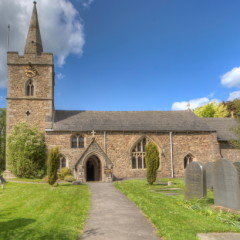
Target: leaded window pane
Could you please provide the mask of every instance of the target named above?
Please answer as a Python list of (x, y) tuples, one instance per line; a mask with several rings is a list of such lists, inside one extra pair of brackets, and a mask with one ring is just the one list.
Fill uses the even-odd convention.
[(61, 168), (65, 168), (66, 166), (66, 160), (63, 156), (61, 159)]
[(83, 136), (79, 136), (78, 139), (78, 144), (79, 142), (78, 147), (80, 148), (84, 148), (84, 137)]
[(71, 141), (71, 147), (73, 148), (77, 148), (77, 137), (76, 136), (72, 136)]
[(142, 168), (142, 157), (138, 157), (138, 168)]
[(136, 169), (136, 158), (134, 157), (132, 157), (132, 169)]

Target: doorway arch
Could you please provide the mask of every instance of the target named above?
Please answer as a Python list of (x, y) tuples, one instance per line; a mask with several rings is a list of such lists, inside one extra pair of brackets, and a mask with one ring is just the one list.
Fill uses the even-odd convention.
[(87, 161), (86, 162), (86, 167), (85, 165), (86, 173), (86, 181), (101, 181), (102, 179), (102, 169), (101, 162), (97, 156), (96, 155), (92, 155), (94, 156), (89, 157)]

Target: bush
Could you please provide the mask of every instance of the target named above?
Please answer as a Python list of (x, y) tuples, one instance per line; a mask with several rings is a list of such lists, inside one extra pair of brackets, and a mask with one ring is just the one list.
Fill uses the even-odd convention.
[(156, 181), (157, 175), (157, 171), (159, 167), (159, 152), (156, 145), (155, 144), (150, 142), (150, 143), (146, 145), (145, 149), (146, 151), (146, 157), (145, 157), (147, 169), (147, 180), (150, 185), (151, 185)]
[(71, 170), (69, 168), (65, 167), (63, 169), (62, 167), (58, 173), (58, 178), (62, 180), (64, 180), (65, 176), (69, 175), (73, 175), (71, 174)]
[(68, 182), (72, 182), (76, 180), (72, 175), (68, 175), (66, 176), (65, 176), (64, 180)]
[(46, 158), (46, 146), (44, 140), (43, 134), (38, 131), (37, 127), (30, 126), (26, 123), (21, 122), (15, 125), (12, 130), (7, 140), (7, 147), (8, 169), (14, 174), (19, 177), (30, 178), (39, 177), (39, 173), (43, 175), (44, 173)]
[(48, 173), (48, 182), (51, 186), (52, 185), (56, 182), (58, 175), (57, 177), (57, 172), (59, 168), (60, 162), (59, 152), (58, 148), (54, 148), (50, 150), (48, 157), (47, 171)]

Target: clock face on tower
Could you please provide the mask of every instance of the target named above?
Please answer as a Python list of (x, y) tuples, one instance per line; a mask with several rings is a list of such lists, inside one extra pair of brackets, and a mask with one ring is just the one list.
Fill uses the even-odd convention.
[(25, 74), (26, 76), (31, 78), (32, 77), (36, 76), (37, 72), (32, 66), (28, 66), (25, 70)]

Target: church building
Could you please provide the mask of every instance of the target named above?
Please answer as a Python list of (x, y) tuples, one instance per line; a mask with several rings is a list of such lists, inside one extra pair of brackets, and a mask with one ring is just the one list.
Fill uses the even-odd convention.
[(48, 149), (58, 147), (61, 154), (60, 167), (68, 167), (72, 172), (75, 178), (83, 182), (90, 181), (98, 181), (107, 182), (115, 179), (136, 178), (142, 178), (146, 176), (145, 152), (145, 145), (149, 142), (153, 142), (157, 145), (159, 152), (160, 165), (158, 171), (158, 177), (183, 177), (185, 167), (192, 161), (212, 162), (222, 157), (234, 162), (240, 160), (240, 152), (228, 143), (234, 136), (230, 129), (237, 123), (231, 118), (218, 119), (198, 118), (191, 110), (181, 111), (69, 111), (56, 110), (54, 106), (54, 71), (53, 54), (44, 52), (41, 37), (35, 1), (23, 56), (15, 52), (7, 52), (8, 76), (7, 117), (7, 135), (15, 124), (23, 121), (28, 123), (37, 125), (45, 135), (45, 139)]

